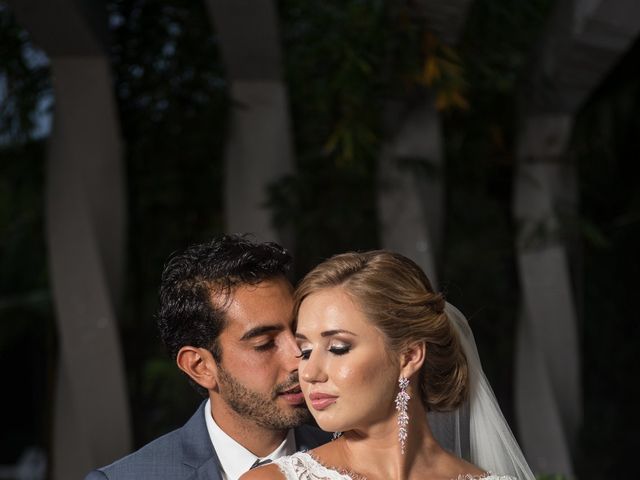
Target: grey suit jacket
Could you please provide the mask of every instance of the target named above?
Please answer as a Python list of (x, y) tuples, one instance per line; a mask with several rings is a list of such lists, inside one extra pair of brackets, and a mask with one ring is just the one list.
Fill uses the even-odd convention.
[[(109, 465), (90, 472), (84, 480), (149, 480), (153, 479), (168, 480), (221, 480), (219, 459), (213, 447), (207, 430), (204, 413), (204, 401), (188, 422), (182, 427), (151, 442), (135, 452)], [(312, 449), (330, 440), (330, 435), (316, 428), (308, 426), (302, 426), (295, 429), (296, 446), (300, 450)]]

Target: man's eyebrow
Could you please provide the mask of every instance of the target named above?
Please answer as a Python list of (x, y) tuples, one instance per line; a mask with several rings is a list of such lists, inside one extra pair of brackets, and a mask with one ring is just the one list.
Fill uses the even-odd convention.
[(281, 332), (284, 328), (283, 326), (269, 325), (264, 325), (253, 328), (248, 331), (244, 333), (240, 339), (242, 341), (251, 339), (256, 337), (274, 332)]
[[(356, 334), (348, 330), (342, 329), (333, 329), (335, 330), (330, 330), (322, 332), (321, 335), (323, 337), (328, 337), (339, 334), (345, 334), (343, 333), (349, 334), (354, 336), (358, 336)], [(306, 336), (300, 333), (295, 333), (295, 337), (302, 340), (307, 340)]]

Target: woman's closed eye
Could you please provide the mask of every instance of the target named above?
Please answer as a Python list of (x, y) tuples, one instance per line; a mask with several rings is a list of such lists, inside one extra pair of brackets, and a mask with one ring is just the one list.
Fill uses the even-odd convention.
[(337, 355), (343, 355), (349, 352), (351, 348), (351, 345), (345, 344), (341, 344), (337, 345), (330, 345), (329, 350), (332, 354)]
[(296, 358), (300, 358), (302, 360), (308, 360), (310, 356), (311, 352), (311, 349), (300, 349), (300, 354), (296, 356)]
[[(343, 355), (347, 353), (351, 350), (352, 346), (349, 344), (331, 344), (327, 346), (327, 351), (334, 355), (338, 356)], [(307, 347), (300, 347), (300, 354), (295, 357), (303, 360), (308, 360), (312, 352), (312, 349)]]

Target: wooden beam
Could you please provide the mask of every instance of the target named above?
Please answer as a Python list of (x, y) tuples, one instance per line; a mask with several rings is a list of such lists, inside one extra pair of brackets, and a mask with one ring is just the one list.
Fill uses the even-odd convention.
[(28, 29), (35, 43), (39, 45), (45, 51), (49, 57), (60, 56), (83, 56), (104, 55), (108, 47), (108, 32), (107, 13), (103, 2), (95, 0), (82, 1), (66, 0), (7, 0), (10, 6), (20, 24)]
[(631, 46), (640, 32), (640, 2), (633, 0), (588, 0), (572, 1), (568, 0), (559, 2), (541, 43), (532, 66), (532, 76), (526, 90), (524, 109), (535, 114), (548, 112), (565, 113), (576, 113), (595, 89), (604, 79), (618, 61)]

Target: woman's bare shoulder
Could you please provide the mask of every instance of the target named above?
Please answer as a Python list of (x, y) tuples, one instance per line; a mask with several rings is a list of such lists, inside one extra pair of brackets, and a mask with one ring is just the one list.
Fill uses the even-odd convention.
[[(488, 473), (479, 467), (463, 459), (453, 455), (447, 452), (447, 460), (445, 464), (447, 472), (447, 478), (465, 478), (473, 479), (486, 477)], [(451, 476), (452, 472), (456, 475)]]
[(330, 442), (319, 446), (307, 452), (309, 454), (315, 459), (320, 461), (320, 463), (325, 463), (331, 465), (335, 464), (339, 458), (339, 450), (337, 442)]
[(278, 467), (273, 464), (269, 464), (251, 470), (247, 472), (240, 477), (240, 480), (282, 480), (285, 478)]

